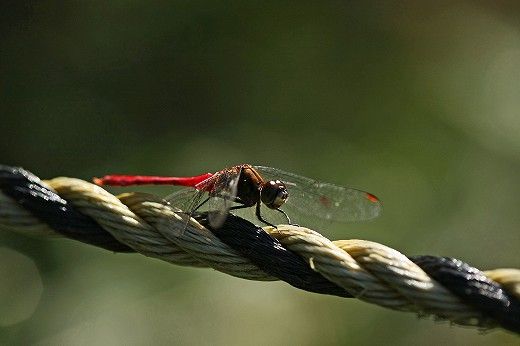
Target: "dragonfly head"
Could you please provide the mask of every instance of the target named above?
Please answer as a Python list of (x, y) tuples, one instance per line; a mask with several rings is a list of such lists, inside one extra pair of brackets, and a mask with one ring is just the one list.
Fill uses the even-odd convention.
[(260, 191), (261, 197), (261, 201), (268, 207), (272, 209), (276, 209), (285, 203), (289, 195), (286, 187), (284, 183), (279, 180), (271, 180), (263, 184)]

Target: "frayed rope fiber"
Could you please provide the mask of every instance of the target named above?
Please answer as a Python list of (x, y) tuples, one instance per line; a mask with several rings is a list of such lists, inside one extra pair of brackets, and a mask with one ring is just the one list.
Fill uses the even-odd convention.
[(265, 281), (282, 280), (297, 288), (312, 292), (348, 298), (355, 298), (395, 310), (417, 313), (421, 316), (433, 315), (437, 320), (447, 320), (455, 324), (475, 327), (485, 330), (498, 327), (520, 334), (520, 269), (497, 269), (484, 272), (454, 258), (431, 256), (407, 257), (395, 250), (375, 242), (360, 240), (345, 240), (331, 241), (313, 230), (292, 225), (280, 225), (276, 228), (256, 226), (248, 221), (230, 214), (223, 226), (218, 229), (211, 229), (206, 214), (200, 213), (189, 219), (179, 210), (153, 195), (138, 193), (127, 193), (116, 197), (100, 187), (78, 179), (62, 177), (44, 181), (22, 168), (0, 165), (0, 228), (39, 237), (65, 237), (115, 252), (135, 252), (182, 266), (207, 267), (244, 279)]

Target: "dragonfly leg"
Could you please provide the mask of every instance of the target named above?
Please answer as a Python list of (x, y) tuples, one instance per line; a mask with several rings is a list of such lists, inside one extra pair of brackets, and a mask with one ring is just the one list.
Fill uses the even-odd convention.
[[(188, 211), (184, 210), (180, 210), (179, 212), (176, 213), (184, 214), (191, 218), (199, 208), (203, 206), (206, 202), (207, 203), (210, 197), (207, 197), (205, 200), (200, 203), (193, 209)], [(186, 227), (189, 222), (189, 218), (186, 222)]]
[[(291, 222), (289, 217), (286, 212), (279, 208), (276, 208), (278, 209), (274, 209), (276, 210), (283, 214), (287, 220), (287, 222), (289, 225), (293, 225)], [(299, 226), (295, 224), (294, 224), (295, 226)]]
[(261, 215), (260, 211), (261, 201), (258, 201), (256, 205), (256, 215), (258, 219), (262, 222), (267, 225), (275, 228), (276, 229), (278, 228), (274, 225), (265, 220)]
[(206, 203), (209, 201), (210, 197), (208, 197), (198, 205), (194, 208), (194, 209), (190, 211), (190, 217), (191, 215), (191, 214), (201, 207)]
[[(260, 214), (258, 204), (257, 205), (257, 210), (256, 215), (259, 220), (263, 223), (276, 229), (278, 228), (274, 225), (266, 221)], [(248, 208), (252, 206), (246, 205), (240, 205), (238, 206), (234, 206), (229, 209), (231, 210), (235, 210), (239, 209)]]
[(239, 205), (237, 206), (233, 206), (228, 209), (230, 210), (236, 210), (251, 207), (247, 205)]

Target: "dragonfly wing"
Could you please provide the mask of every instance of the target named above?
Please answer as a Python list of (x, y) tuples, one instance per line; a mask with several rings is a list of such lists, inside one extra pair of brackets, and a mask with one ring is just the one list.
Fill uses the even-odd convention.
[(194, 211), (208, 211), (208, 203), (205, 202), (208, 197), (208, 191), (212, 190), (217, 177), (214, 175), (199, 183), (194, 187), (183, 189), (166, 197), (167, 200), (174, 206), (180, 208), (184, 212), (191, 216)]
[(205, 195), (205, 191), (201, 190), (200, 191), (194, 188), (189, 187), (178, 191), (164, 198), (173, 206), (180, 209), (184, 212), (191, 215), (192, 212), (199, 207), (202, 202)]
[(210, 194), (209, 203), (209, 211), (208, 218), (210, 225), (214, 228), (219, 228), (226, 220), (230, 208), (234, 205), (237, 194), (237, 190), (241, 169), (232, 168), (220, 173), (218, 177), (216, 177), (213, 188)]
[[(274, 168), (260, 166), (256, 168), (265, 179), (278, 179), (285, 183), (289, 194), (288, 200), (281, 208), (291, 216), (290, 211), (295, 210), (298, 215), (311, 215), (329, 221), (355, 221), (368, 220), (378, 216), (382, 208), (381, 202), (373, 195), (363, 191), (321, 182), (315, 180), (279, 170)], [(298, 220), (290, 220), (298, 224)]]

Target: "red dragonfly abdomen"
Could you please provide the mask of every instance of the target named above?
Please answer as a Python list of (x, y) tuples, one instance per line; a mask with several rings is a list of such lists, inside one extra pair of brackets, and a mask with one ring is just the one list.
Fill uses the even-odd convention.
[(207, 173), (202, 175), (191, 177), (172, 177), (150, 176), (115, 175), (108, 175), (101, 178), (93, 178), (94, 183), (98, 185), (117, 186), (142, 185), (172, 185), (179, 186), (196, 187), (196, 185), (212, 177), (215, 174)]

